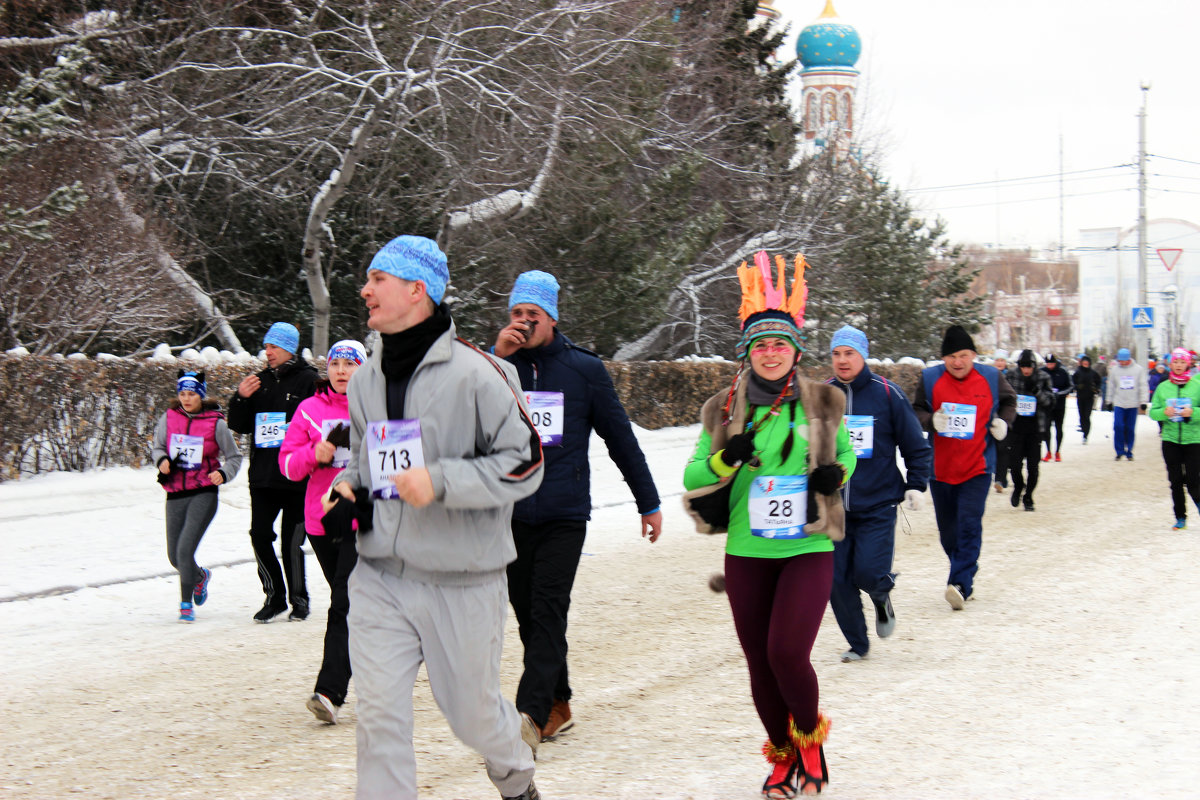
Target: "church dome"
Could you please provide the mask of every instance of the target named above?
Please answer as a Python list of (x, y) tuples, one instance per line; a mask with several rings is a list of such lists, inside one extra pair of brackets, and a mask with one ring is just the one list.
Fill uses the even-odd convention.
[(801, 31), (796, 44), (797, 55), (804, 68), (839, 67), (853, 67), (861, 54), (861, 40), (855, 28), (840, 20), (833, 8), (832, 0), (826, 0), (826, 6), (820, 17)]

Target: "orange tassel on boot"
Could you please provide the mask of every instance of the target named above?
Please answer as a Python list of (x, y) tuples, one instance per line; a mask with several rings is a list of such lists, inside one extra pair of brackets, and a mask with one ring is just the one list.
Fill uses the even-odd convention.
[(763, 797), (774, 800), (795, 798), (797, 791), (797, 778), (798, 762), (796, 750), (792, 744), (781, 747), (776, 746), (768, 739), (763, 746), (762, 752), (767, 761), (773, 765), (772, 770), (765, 781), (762, 790)]
[(812, 732), (800, 732), (796, 727), (794, 721), (789, 722), (790, 734), (797, 754), (798, 776), (799, 783), (798, 792), (802, 794), (819, 794), (829, 779), (827, 767), (823, 752), (823, 744), (827, 737), (830, 726), (830, 720), (822, 714), (818, 714), (818, 723)]

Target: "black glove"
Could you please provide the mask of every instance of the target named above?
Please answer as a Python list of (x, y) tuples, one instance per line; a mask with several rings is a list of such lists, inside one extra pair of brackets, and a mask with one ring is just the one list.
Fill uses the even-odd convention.
[(808, 483), (808, 488), (813, 492), (828, 496), (836, 493), (841, 485), (844, 472), (839, 464), (820, 465), (809, 474)]
[(336, 504), (320, 520), (331, 542), (336, 542), (353, 533), (352, 522), (358, 522), (357, 532), (361, 534), (370, 532), (373, 525), (373, 505), (368, 489), (360, 488), (355, 491), (355, 499), (353, 503), (336, 491), (331, 490), (329, 497)]
[(328, 433), (326, 440), (337, 447), (350, 448), (350, 432), (349, 427), (342, 423), (338, 423)]
[(732, 436), (727, 442), (724, 449), (720, 455), (722, 462), (731, 467), (748, 461), (752, 458), (754, 451), (754, 432), (747, 432)]

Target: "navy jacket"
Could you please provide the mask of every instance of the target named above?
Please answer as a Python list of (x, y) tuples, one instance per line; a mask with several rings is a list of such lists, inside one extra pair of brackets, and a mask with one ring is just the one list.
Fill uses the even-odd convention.
[(659, 509), (660, 501), (650, 472), (627, 415), (617, 396), (609, 375), (598, 355), (575, 345), (555, 328), (553, 341), (542, 347), (518, 350), (506, 359), (516, 367), (524, 390), (562, 392), (565, 398), (562, 445), (543, 447), (545, 465), (543, 482), (537, 492), (515, 504), (512, 518), (525, 524), (536, 525), (552, 520), (589, 520), (591, 509), (588, 445), (593, 428), (604, 440), (611, 456), (632, 491), (640, 515)]
[[(851, 383), (845, 384), (833, 378), (826, 381), (842, 390), (847, 394), (845, 415), (873, 416), (873, 445), (871, 458), (859, 458), (854, 473), (846, 487), (842, 491), (844, 505), (848, 513), (863, 513), (885, 505), (895, 505), (902, 501), (906, 490), (926, 491), (932, 463), (932, 449), (904, 392), (895, 383), (873, 373), (866, 365)], [(897, 464), (896, 453), (897, 447), (904, 461), (907, 475), (902, 475)]]

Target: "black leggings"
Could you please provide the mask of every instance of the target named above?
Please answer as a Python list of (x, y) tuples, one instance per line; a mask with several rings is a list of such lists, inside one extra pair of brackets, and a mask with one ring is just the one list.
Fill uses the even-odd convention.
[(1094, 395), (1090, 394), (1078, 393), (1077, 398), (1080, 425), (1084, 440), (1088, 438), (1091, 426), (1090, 418), (1094, 405)]
[(1184, 492), (1185, 485), (1187, 492), (1200, 510), (1200, 443), (1183, 445), (1167, 441), (1162, 441), (1162, 452), (1168, 475), (1174, 511), (1176, 519), (1185, 519), (1187, 515), (1186, 503)]
[[(1008, 463), (1011, 469), (1014, 498), (1023, 495), (1026, 502), (1032, 502), (1033, 492), (1038, 482), (1039, 474), (1040, 440), (1037, 434), (1033, 432), (1023, 434), (1014, 432), (1007, 437), (1008, 451)], [(1022, 470), (1024, 466), (1027, 474), (1027, 480), (1023, 475)]]
[(1063, 438), (1063, 423), (1065, 414), (1067, 395), (1063, 394), (1056, 395), (1051, 419), (1056, 437), (1056, 445), (1053, 450), (1050, 449), (1051, 433), (1049, 424), (1042, 438), (1046, 444), (1048, 453), (1060, 451)]

